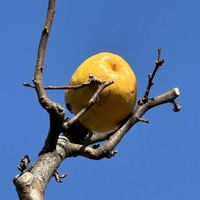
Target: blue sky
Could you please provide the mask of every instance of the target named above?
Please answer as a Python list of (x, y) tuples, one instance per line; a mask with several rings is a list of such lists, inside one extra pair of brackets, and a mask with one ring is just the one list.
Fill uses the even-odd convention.
[[(165, 105), (149, 111), (144, 117), (150, 121), (150, 125), (138, 124), (132, 128), (117, 148), (119, 155), (109, 160), (94, 161), (83, 158), (77, 158), (67, 159), (58, 170), (69, 174), (62, 184), (58, 184), (52, 179), (47, 190), (46, 199), (51, 200), (55, 199), (98, 200), (103, 199), (128, 200), (132, 199), (139, 200), (177, 200), (200, 199), (200, 161), (199, 157), (200, 149), (200, 116), (199, 101), (200, 97), (199, 88), (199, 72), (200, 28), (199, 24), (200, 14), (200, 2), (196, 0), (150, 0), (69, 0), (61, 1), (57, 0), (57, 5), (55, 19), (49, 41), (47, 55), (45, 64), (44, 81), (46, 85), (62, 85), (67, 83), (74, 70), (84, 59), (98, 52), (107, 51), (119, 54), (129, 62), (135, 72), (138, 82), (138, 99), (142, 96), (146, 87), (147, 75), (152, 69), (156, 56), (156, 51), (159, 46), (163, 49), (162, 56), (166, 61), (157, 75), (151, 95), (154, 96), (178, 86), (182, 92), (178, 101), (182, 106), (182, 112), (174, 113), (171, 105)], [(1, 3), (0, 12), (0, 22), (1, 30), (0, 34), (1, 70), (1, 126), (0, 155), (1, 163), (0, 196), (4, 199), (18, 199), (12, 181), (13, 176), (18, 173), (16, 168), (23, 154), (29, 154), (32, 160), (35, 160), (42, 146), (48, 130), (48, 114), (40, 108), (34, 91), (22, 86), (22, 82), (32, 82), (39, 38), (46, 13), (47, 1), (29, 1), (25, 0), (17, 1), (8, 0)], [(56, 102), (64, 103), (64, 91), (52, 91), (47, 93)]]

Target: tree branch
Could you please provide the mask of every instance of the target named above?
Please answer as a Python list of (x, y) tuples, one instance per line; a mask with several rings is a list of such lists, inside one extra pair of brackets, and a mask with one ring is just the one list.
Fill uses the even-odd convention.
[[(142, 105), (138, 105), (129, 118), (114, 134), (112, 134), (106, 143), (102, 145), (90, 146), (83, 145), (71, 143), (65, 136), (60, 136), (58, 140), (56, 150), (53, 152), (51, 152), (41, 155), (36, 162), (32, 167), (30, 171), (31, 172), (27, 171), (19, 176), (19, 175), (15, 178), (15, 182), (16, 188), (21, 199), (25, 199), (26, 195), (35, 195), (38, 200), (43, 199), (44, 192), (50, 179), (56, 170), (65, 158), (77, 156), (83, 156), (91, 159), (98, 160), (104, 158), (110, 158), (116, 154), (116, 150), (115, 152), (114, 149), (121, 140), (126, 134), (131, 127), (140, 121), (139, 119), (149, 110), (154, 107), (162, 104), (171, 103), (173, 104), (174, 100), (180, 95), (179, 88), (175, 88), (150, 100), (146, 103)], [(28, 192), (26, 191), (27, 187), (29, 188)], [(33, 198), (27, 198), (30, 199), (35, 199)]]
[(92, 76), (90, 76), (90, 78), (93, 77), (95, 81), (99, 83), (97, 84), (100, 84), (99, 88), (98, 88), (90, 99), (85, 107), (81, 110), (72, 118), (63, 123), (63, 130), (65, 130), (69, 128), (69, 126), (73, 124), (79, 120), (99, 99), (99, 96), (100, 94), (105, 88), (114, 83), (114, 81), (107, 81), (107, 82), (99, 80)]
[[(71, 89), (76, 90), (89, 85), (93, 84), (97, 84), (101, 85), (103, 82), (99, 79), (93, 76), (94, 75), (89, 75), (89, 80), (87, 82), (77, 85), (60, 86), (43, 86), (44, 90), (62, 90)], [(35, 89), (36, 88), (35, 85), (34, 85), (30, 83), (25, 82), (24, 84), (23, 82), (23, 86), (28, 87)]]
[(87, 146), (76, 144), (71, 147), (73, 147), (73, 151), (76, 152), (75, 154), (90, 158), (91, 159), (101, 159), (105, 157), (110, 158), (108, 157), (112, 157), (114, 150), (113, 152), (114, 149), (121, 140), (132, 126), (141, 121), (140, 118), (150, 109), (154, 107), (162, 104), (169, 103), (173, 102), (180, 94), (179, 88), (175, 88), (171, 90), (152, 99), (147, 102), (146, 104), (140, 105), (136, 108), (135, 109), (132, 114), (129, 118), (124, 125), (123, 125), (112, 135), (110, 137), (106, 143), (96, 148), (93, 148), (89, 146)]
[[(148, 122), (148, 120), (143, 119), (142, 116), (153, 107), (168, 103), (172, 103), (174, 108), (175, 113), (180, 110), (180, 106), (176, 103), (175, 99), (180, 95), (179, 89), (175, 88), (154, 98), (149, 99), (149, 93), (153, 83), (153, 79), (159, 67), (163, 64), (164, 60), (160, 58), (160, 48), (158, 51), (158, 55), (155, 67), (152, 73), (149, 77), (147, 88), (143, 98), (140, 100), (138, 105), (129, 117), (118, 129), (101, 135), (101, 134), (92, 135), (89, 141), (86, 141), (80, 144), (71, 142), (66, 136), (59, 136), (64, 127), (69, 132), (71, 125), (75, 124), (78, 120), (98, 99), (99, 94), (104, 88), (113, 83), (112, 81), (108, 82), (103, 82), (91, 76), (89, 77), (89, 81), (80, 85), (66, 88), (63, 86), (59, 87), (55, 86), (43, 86), (42, 77), (47, 44), (55, 11), (55, 0), (49, 0), (48, 9), (44, 27), (41, 36), (38, 51), (33, 83), (35, 84), (33, 85), (26, 83), (25, 86), (33, 88), (36, 90), (40, 105), (49, 113), (50, 119), (50, 129), (43, 148), (38, 157), (37, 161), (30, 167), (28, 167), (30, 160), (26, 154), (18, 167), (21, 173), (14, 178), (14, 182), (18, 195), (21, 200), (43, 200), (44, 196), (45, 190), (51, 177), (54, 175), (59, 183), (64, 176), (57, 174), (57, 168), (59, 167), (63, 160), (69, 157), (80, 156), (96, 160), (104, 158), (110, 158), (116, 154), (115, 148), (132, 126), (139, 122)], [(46, 94), (45, 89), (77, 89), (93, 83), (96, 83), (100, 85), (95, 93), (84, 109), (79, 112), (74, 118), (70, 119), (66, 122), (64, 120), (65, 111), (63, 107), (49, 99)], [(104, 145), (95, 144), (101, 141), (105, 141)], [(88, 145), (94, 144), (93, 147)]]
[(160, 66), (162, 66), (163, 62), (164, 64), (164, 59), (161, 59), (161, 48), (158, 48), (158, 53), (157, 58), (155, 64), (155, 66), (152, 73), (148, 75), (148, 82), (146, 90), (143, 98), (141, 100), (140, 98), (139, 104), (141, 104), (141, 105), (147, 102), (149, 98), (149, 94), (152, 86), (153, 86), (153, 80)]
[(39, 45), (36, 64), (33, 83), (34, 83), (35, 89), (41, 106), (49, 113), (50, 119), (50, 129), (43, 148), (40, 154), (47, 152), (52, 151), (55, 149), (58, 137), (59, 136), (62, 125), (62, 123), (64, 120), (65, 111), (63, 107), (57, 103), (54, 102), (47, 97), (43, 84), (42, 77), (43, 70), (44, 66), (44, 62), (46, 53), (46, 49), (49, 35), (51, 28), (55, 11), (55, 0), (49, 0), (48, 9), (46, 18), (43, 31), (42, 32), (40, 40)]
[(66, 158), (73, 154), (71, 150), (71, 145), (66, 137), (64, 137), (59, 139), (56, 148), (57, 149), (52, 152), (46, 153), (42, 155), (40, 155), (34, 165), (29, 168), (23, 172), (19, 175), (15, 176), (13, 180), (17, 190), (20, 200), (43, 200), (46, 187), (51, 177), (54, 176), (56, 170), (65, 158)]
[(47, 99), (45, 91), (43, 85), (42, 78), (42, 74), (44, 66), (44, 62), (46, 53), (46, 49), (49, 35), (51, 28), (55, 11), (55, 0), (49, 0), (48, 9), (45, 23), (44, 28), (42, 32), (40, 40), (39, 45), (38, 51), (36, 64), (34, 76), (34, 80), (33, 81), (35, 86), (39, 101), (42, 107), (48, 109), (49, 105), (48, 107), (49, 102)]

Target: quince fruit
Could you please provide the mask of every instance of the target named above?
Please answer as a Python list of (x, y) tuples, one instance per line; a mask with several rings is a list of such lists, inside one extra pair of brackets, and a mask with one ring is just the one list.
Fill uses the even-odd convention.
[[(136, 99), (136, 78), (134, 73), (129, 65), (123, 58), (118, 55), (111, 53), (107, 52), (103, 52), (92, 56), (87, 59), (80, 65), (72, 76), (69, 85), (77, 85), (88, 82), (90, 74), (91, 75), (103, 81), (114, 81), (114, 83), (105, 88), (100, 94), (99, 101), (94, 104), (80, 119), (80, 121), (87, 129), (91, 131), (102, 132), (110, 131), (118, 127), (131, 113), (134, 107)], [(99, 86), (98, 84), (90, 84), (92, 85), (84, 86), (76, 90), (72, 89), (66, 90), (65, 97), (66, 106), (70, 107), (70, 111), (75, 114), (79, 112), (88, 102)]]

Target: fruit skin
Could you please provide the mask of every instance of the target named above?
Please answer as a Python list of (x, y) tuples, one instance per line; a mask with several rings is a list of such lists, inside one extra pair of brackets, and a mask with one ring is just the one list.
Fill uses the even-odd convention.
[[(72, 76), (69, 85), (78, 85), (87, 82), (89, 79), (89, 75), (92, 75), (99, 79), (103, 81), (109, 81), (113, 80), (115, 84), (112, 84), (106, 88), (100, 93), (100, 97), (99, 101), (92, 106), (80, 119), (80, 122), (91, 131), (103, 132), (110, 131), (119, 126), (122, 121), (131, 113), (134, 107), (136, 99), (136, 78), (134, 73), (129, 65), (123, 58), (118, 55), (111, 53), (107, 52), (103, 52), (92, 56), (85, 60), (77, 69)], [(98, 87), (98, 84), (86, 86), (76, 90), (66, 90), (65, 97), (65, 103), (69, 105), (71, 112), (75, 114), (79, 112), (87, 103), (94, 93)]]

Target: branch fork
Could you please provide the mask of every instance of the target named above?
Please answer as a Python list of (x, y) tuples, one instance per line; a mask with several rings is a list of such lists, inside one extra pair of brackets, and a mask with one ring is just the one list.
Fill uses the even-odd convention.
[[(90, 74), (88, 82), (75, 86), (43, 86), (42, 76), (44, 67), (44, 61), (46, 52), (46, 48), (51, 27), (55, 11), (55, 0), (49, 0), (47, 16), (46, 17), (44, 28), (41, 35), (35, 69), (33, 84), (28, 83), (24, 83), (24, 86), (34, 88), (37, 93), (39, 104), (49, 113), (50, 123), (50, 128), (43, 147), (39, 155), (37, 160), (33, 165), (30, 170), (26, 171), (28, 165), (30, 161), (29, 156), (24, 156), (18, 168), (22, 174), (15, 177), (14, 183), (20, 199), (23, 200), (43, 200), (44, 196), (45, 190), (51, 177), (54, 176), (59, 183), (67, 175), (61, 175), (56, 171), (64, 159), (76, 156), (83, 156), (92, 159), (97, 160), (105, 158), (110, 158), (116, 155), (117, 151), (114, 149), (127, 133), (130, 128), (139, 122), (149, 123), (150, 122), (142, 117), (149, 110), (157, 106), (168, 103), (172, 103), (174, 108), (173, 110), (176, 112), (180, 111), (180, 106), (175, 100), (180, 94), (179, 88), (175, 88), (153, 98), (149, 98), (149, 94), (153, 84), (153, 80), (159, 68), (163, 65), (164, 61), (161, 57), (161, 49), (158, 49), (158, 53), (153, 72), (148, 77), (148, 82), (146, 90), (142, 99), (139, 100), (137, 106), (129, 117), (115, 130), (106, 133), (98, 134), (90, 134), (88, 130), (80, 127), (79, 119), (83, 115), (98, 101), (100, 93), (108, 86), (114, 83), (112, 80), (106, 82), (98, 79)], [(98, 84), (99, 86), (97, 90), (84, 108), (76, 115), (72, 119), (65, 120), (65, 111), (64, 107), (48, 98), (45, 90), (52, 89), (78, 89), (82, 87), (90, 85), (91, 84)], [(84, 135), (91, 135), (85, 140), (81, 140), (81, 142), (75, 140), (73, 141), (68, 138), (68, 134), (65, 132), (70, 132), (73, 130), (78, 135), (84, 132)], [(76, 123), (79, 129), (72, 128)], [(100, 145), (97, 143), (104, 141), (104, 143)], [(65, 133), (61, 136), (59, 135)]]

